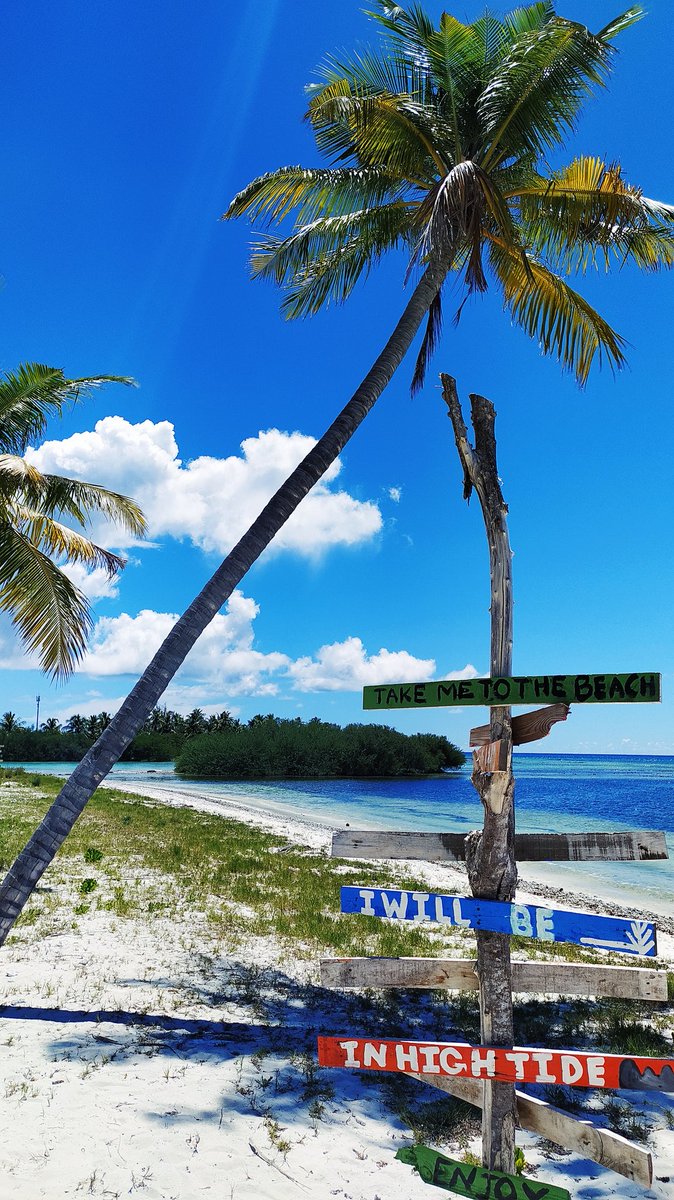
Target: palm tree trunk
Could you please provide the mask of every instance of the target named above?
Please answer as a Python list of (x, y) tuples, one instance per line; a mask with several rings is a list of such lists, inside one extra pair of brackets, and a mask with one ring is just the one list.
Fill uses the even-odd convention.
[(0, 889), (0, 946), (4, 941), (36, 885), (96, 789), (140, 729), (202, 632), (216, 615), (253, 564), (322, 475), (330, 467), (382, 393), (402, 361), (443, 282), (448, 269), (439, 265), (430, 265), (418, 283), (391, 337), (354, 395), (310, 453), (291, 474), (178, 621), (111, 722), (72, 773), (36, 831), (9, 869)]
[[(489, 548), (491, 591), (491, 639), (490, 672), (493, 677), (512, 675), (513, 620), (511, 554), (506, 518), (507, 510), (498, 478), (494, 429), (495, 409), (483, 396), (471, 395), (471, 412), (476, 447), (470, 446), (454, 379), (442, 374), (443, 395), (447, 404), (464, 473), (464, 498), (469, 499), (473, 486), (477, 492), (483, 512)], [(514, 850), (514, 781), (512, 773), (512, 740), (510, 707), (490, 709), (490, 742), (500, 742), (506, 770), (482, 770), (476, 753), (472, 781), (485, 808), (483, 829), (466, 837), (466, 862), (473, 896), (508, 902), (514, 900), (517, 873)], [(482, 1045), (512, 1047), (514, 1038), (509, 936), (486, 931), (476, 931)], [(513, 1174), (514, 1168), (516, 1105), (514, 1084), (485, 1082), (482, 1115), (483, 1166)]]

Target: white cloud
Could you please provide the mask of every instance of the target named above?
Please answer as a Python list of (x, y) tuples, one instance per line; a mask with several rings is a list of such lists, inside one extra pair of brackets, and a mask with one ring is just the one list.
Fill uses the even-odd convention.
[(466, 664), (465, 667), (459, 670), (452, 670), (442, 675), (442, 679), (456, 679), (454, 680), (480, 678), (479, 674), (475, 667), (471, 664)]
[(382, 647), (375, 655), (368, 655), (359, 637), (349, 637), (345, 641), (322, 646), (315, 657), (302, 657), (288, 667), (288, 675), (293, 679), (295, 688), (302, 691), (327, 690), (358, 690), (365, 685), (392, 682), (410, 682), (430, 678), (435, 672), (435, 661), (415, 658), (406, 651), (390, 651)]
[(388, 495), (391, 500), (396, 503), (400, 502), (402, 494), (402, 489), (396, 486), (392, 486), (388, 488)]
[[(252, 694), (275, 694), (278, 684), (270, 678), (284, 670), (290, 661), (286, 655), (278, 652), (263, 654), (253, 648), (253, 623), (260, 610), (255, 601), (235, 590), (228, 603), (226, 613), (217, 614), (188, 655), (180, 671), (180, 676), (199, 679), (210, 689), (215, 684), (219, 692), (229, 695)], [(139, 675), (145, 668), (177, 620), (178, 615), (145, 609), (133, 617), (125, 613), (115, 617), (100, 619), (97, 623), (89, 650), (78, 671), (92, 676)]]
[(89, 570), (81, 563), (62, 564), (61, 570), (71, 581), (91, 601), (102, 598), (113, 598), (118, 596), (119, 590), (117, 577), (110, 578), (107, 572), (102, 566)]
[[(170, 536), (188, 539), (204, 550), (224, 554), (237, 542), (271, 497), (316, 442), (311, 436), (271, 429), (243, 441), (240, 454), (222, 458), (203, 455), (186, 464), (180, 458), (173, 425), (167, 421), (132, 424), (116, 415), (98, 421), (94, 430), (27, 450), (26, 457), (41, 469), (94, 481), (135, 498), (148, 518), (150, 538)], [(353, 546), (372, 539), (382, 527), (382, 516), (376, 503), (358, 500), (334, 485), (343, 467), (337, 459), (274, 539), (273, 547), (315, 556), (333, 545)], [(108, 530), (95, 532), (106, 545), (132, 545), (128, 535)]]

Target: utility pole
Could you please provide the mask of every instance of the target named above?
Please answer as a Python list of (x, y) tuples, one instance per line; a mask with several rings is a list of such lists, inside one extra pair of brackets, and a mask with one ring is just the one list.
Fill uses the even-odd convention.
[(38, 731), (39, 727), (39, 722), (40, 700), (41, 698), (39, 694), (36, 697), (36, 714), (35, 731)]

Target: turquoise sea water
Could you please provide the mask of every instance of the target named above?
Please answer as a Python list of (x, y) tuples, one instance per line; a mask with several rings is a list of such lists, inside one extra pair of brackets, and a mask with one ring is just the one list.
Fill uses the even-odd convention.
[[(522, 864), (522, 876), (591, 894), (597, 891), (623, 901), (674, 914), (674, 757), (515, 754), (517, 829), (550, 832), (623, 829), (665, 829), (669, 841), (670, 860), (644, 863), (592, 863), (576, 865)], [(467, 830), (481, 826), (483, 812), (470, 782), (470, 766), (445, 777), (426, 779), (301, 781), (284, 782), (194, 782), (177, 778), (170, 763), (121, 763), (114, 768), (110, 778), (128, 786), (139, 783), (218, 800), (225, 797), (272, 812), (305, 817), (336, 828), (349, 824), (352, 829)], [(32, 770), (68, 774), (73, 764), (21, 764)]]

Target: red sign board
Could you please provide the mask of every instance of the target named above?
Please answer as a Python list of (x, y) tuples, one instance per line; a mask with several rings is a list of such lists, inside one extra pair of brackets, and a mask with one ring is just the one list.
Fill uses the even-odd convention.
[(462, 1077), (467, 1079), (566, 1085), (583, 1087), (618, 1088), (674, 1092), (674, 1058), (660, 1059), (575, 1051), (532, 1048), (494, 1048), (461, 1043), (353, 1038), (318, 1037), (318, 1062), (323, 1066)]

